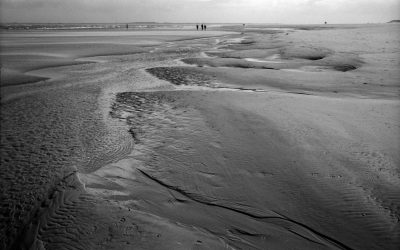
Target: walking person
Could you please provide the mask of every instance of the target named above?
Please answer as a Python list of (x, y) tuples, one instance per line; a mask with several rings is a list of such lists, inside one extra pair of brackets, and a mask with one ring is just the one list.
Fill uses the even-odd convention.
[(199, 29), (199, 25), (197, 23), (196, 26), (197, 32)]
[(207, 27), (204, 23), (204, 29), (205, 31)]
[(203, 24), (201, 24), (201, 30), (205, 29), (204, 28)]

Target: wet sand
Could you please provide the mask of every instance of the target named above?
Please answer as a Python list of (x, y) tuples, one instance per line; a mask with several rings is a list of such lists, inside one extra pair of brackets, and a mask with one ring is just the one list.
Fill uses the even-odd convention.
[(1, 135), (1, 240), (2, 248), (91, 249), (397, 249), (400, 237), (400, 170), (399, 57), (400, 25), (266, 27), (251, 26), (244, 30), (234, 27), (217, 27), (227, 31), (194, 32), (180, 31), (114, 33), (80, 32), (13, 33), (2, 40)]

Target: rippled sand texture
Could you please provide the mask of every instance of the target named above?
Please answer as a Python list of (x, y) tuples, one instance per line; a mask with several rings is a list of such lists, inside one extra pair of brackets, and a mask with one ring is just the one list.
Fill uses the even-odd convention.
[[(177, 64), (173, 60), (187, 53), (180, 49), (165, 49), (166, 53), (150, 53), (158, 48), (170, 47), (171, 41), (192, 38), (201, 35), (193, 32), (163, 32), (159, 35), (151, 32), (114, 37), (111, 31), (106, 37), (96, 33), (85, 34), (78, 32), (73, 36), (67, 35), (63, 36), (63, 32), (34, 34), (29, 33), (5, 34), (2, 37), (2, 68), (18, 70), (37, 62), (30, 61), (30, 54), (56, 57), (55, 53), (65, 53), (71, 62), (67, 66), (46, 68), (53, 60), (45, 60), (43, 65), (37, 63), (34, 74), (51, 80), (22, 84), (2, 79), (1, 98), (1, 220), (1, 248), (16, 247), (20, 245), (42, 244), (49, 249), (67, 248), (71, 245), (77, 248), (90, 246), (94, 249), (101, 248), (108, 249), (113, 239), (126, 239), (113, 247), (121, 248), (128, 247), (127, 242), (135, 242), (135, 247), (148, 249), (170, 245), (173, 250), (177, 241), (163, 242), (163, 238), (158, 235), (182, 238), (182, 248), (186, 248), (189, 243), (199, 244), (192, 237), (202, 232), (183, 227), (178, 227), (155, 217), (148, 217), (144, 221), (154, 221), (151, 226), (139, 225), (137, 229), (130, 223), (121, 223), (122, 217), (127, 220), (131, 217), (140, 215), (120, 211), (120, 206), (116, 205), (109, 209), (103, 208), (104, 202), (83, 192), (74, 180), (70, 180), (72, 172), (89, 173), (107, 164), (123, 158), (130, 154), (134, 144), (126, 124), (112, 118), (109, 114), (115, 94), (121, 91), (135, 90), (166, 85), (157, 81), (144, 72), (143, 68)], [(147, 244), (137, 240), (144, 234), (148, 239)], [(212, 36), (218, 34), (211, 32), (201, 36)], [(100, 56), (103, 54), (121, 54), (117, 56)], [(59, 193), (69, 193), (72, 188), (72, 194), (60, 196)], [(9, 57), (17, 58), (22, 63), (17, 63)], [(75, 65), (75, 58), (84, 64)], [(124, 230), (133, 230), (135, 237)], [(20, 71), (18, 77), (24, 77), (24, 71)], [(208, 245), (207, 240), (204, 236), (203, 244)], [(166, 43), (158, 47), (152, 45)], [(57, 191), (61, 185), (61, 192)]]
[(287, 27), (283, 29), (255, 26), (242, 30), (232, 26), (223, 29), (239, 33), (172, 31), (158, 33), (140, 32), (134, 33), (61, 32), (38, 34), (27, 33), (9, 34), (2, 41), (2, 67), (11, 73), (2, 78), (1, 97), (1, 248), (76, 249), (338, 249), (396, 249), (400, 242), (400, 168), (399, 59), (400, 25)]

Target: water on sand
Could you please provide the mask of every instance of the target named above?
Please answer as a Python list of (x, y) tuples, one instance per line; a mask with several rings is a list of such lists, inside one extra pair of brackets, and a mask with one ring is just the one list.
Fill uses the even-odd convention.
[(8, 33), (2, 41), (1, 134), (1, 248), (42, 247), (46, 249), (73, 248), (108, 249), (266, 249), (395, 249), (399, 242), (400, 179), (399, 174), (399, 79), (399, 25), (390, 25), (348, 26), (271, 29), (255, 26), (242, 33), (213, 31), (209, 33), (179, 31), (114, 33), (110, 32), (82, 32)]

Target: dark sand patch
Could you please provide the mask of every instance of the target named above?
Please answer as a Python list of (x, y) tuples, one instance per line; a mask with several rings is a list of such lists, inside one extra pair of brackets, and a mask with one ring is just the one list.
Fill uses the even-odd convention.
[(213, 80), (213, 76), (209, 74), (202, 74), (197, 70), (193, 70), (183, 67), (158, 67), (156, 68), (152, 68), (146, 69), (146, 71), (157, 77), (162, 80), (166, 80), (176, 85), (193, 85), (210, 86)]
[[(355, 77), (345, 75), (338, 78), (339, 72), (330, 67), (325, 68), (321, 67), (300, 68), (295, 70), (274, 70), (247, 68), (211, 67), (164, 67), (147, 69), (148, 72), (163, 80), (166, 80), (176, 85), (184, 85), (203, 86), (217, 88), (221, 87), (248, 90), (282, 91), (293, 92), (306, 92), (310, 94), (326, 95), (330, 96), (339, 94), (343, 96), (376, 97), (381, 97), (396, 99), (399, 95), (394, 86), (366, 85)], [(322, 73), (324, 77), (324, 81), (319, 80)]]
[(282, 48), (280, 52), (281, 58), (288, 59), (298, 58), (302, 59), (313, 60), (319, 60), (324, 58), (328, 56), (329, 55), (333, 54), (333, 51), (327, 50), (329, 49), (322, 48), (304, 47), (306, 46), (300, 47), (291, 46), (289, 47)]

